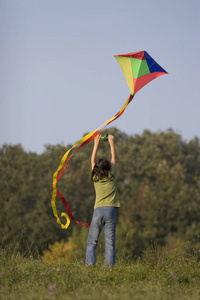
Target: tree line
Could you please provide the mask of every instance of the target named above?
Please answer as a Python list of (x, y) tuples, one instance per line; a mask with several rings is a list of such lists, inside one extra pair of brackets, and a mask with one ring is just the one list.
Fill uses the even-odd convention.
[[(181, 136), (170, 129), (165, 132), (152, 133), (146, 129), (141, 135), (128, 135), (113, 127), (106, 132), (115, 135), (115, 143), (117, 158), (117, 181), (121, 207), (118, 213), (117, 238), (117, 249), (127, 256), (132, 257), (141, 253), (151, 243), (156, 241), (161, 245), (169, 245), (175, 241), (184, 242), (189, 241), (198, 247), (200, 232), (200, 143), (199, 138), (195, 137), (188, 142), (184, 141)], [(52, 180), (53, 174), (56, 170), (63, 155), (73, 145), (46, 145), (44, 153), (40, 154), (25, 151), (21, 145), (3, 145), (0, 150), (0, 242), (2, 247), (16, 248), (19, 252), (24, 253), (30, 251), (42, 254), (45, 249), (57, 242), (71, 241), (83, 248), (86, 243), (88, 228), (82, 228), (72, 221), (67, 230), (62, 230), (54, 217), (51, 206)], [(64, 196), (76, 220), (83, 222), (90, 222), (92, 216), (95, 196), (93, 184), (91, 180), (90, 158), (93, 145), (93, 141), (76, 153), (70, 161), (58, 184), (58, 189)], [(96, 157), (105, 157), (110, 158), (109, 144), (101, 141)], [(56, 203), (59, 214), (66, 209), (58, 197)]]

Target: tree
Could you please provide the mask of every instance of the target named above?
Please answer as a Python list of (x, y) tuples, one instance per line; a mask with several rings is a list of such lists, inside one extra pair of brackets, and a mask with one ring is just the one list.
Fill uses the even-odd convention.
[[(115, 128), (110, 128), (107, 132), (115, 136), (115, 142), (117, 158), (117, 178), (119, 196), (121, 204), (118, 215), (117, 240), (118, 253), (122, 253), (130, 258), (141, 253), (152, 241), (158, 240), (160, 244), (164, 245), (171, 239), (189, 240), (194, 244), (199, 242), (200, 214), (199, 208), (200, 202), (200, 143), (197, 137), (188, 142), (183, 141), (181, 136), (170, 129), (165, 132), (152, 133), (146, 129), (142, 135), (129, 136)], [(68, 243), (70, 237), (79, 252), (76, 257), (84, 256), (88, 227), (85, 231), (72, 222), (67, 230), (62, 230), (54, 217), (51, 206), (52, 186), (52, 179), (62, 157), (66, 151), (72, 147), (71, 145), (47, 145), (45, 151), (40, 155), (24, 151), (21, 145), (4, 145), (0, 150), (0, 202), (1, 206), (0, 215), (0, 241), (3, 246), (15, 248), (22, 253), (36, 249), (41, 253), (50, 245), (59, 242)], [(90, 157), (92, 152), (93, 141), (79, 151), (73, 150), (75, 154), (69, 162), (66, 169), (58, 183), (58, 188), (65, 198), (76, 220), (83, 222), (91, 222), (95, 198), (95, 193), (91, 177)], [(110, 158), (110, 152), (109, 145), (102, 141), (98, 149), (97, 158), (103, 157)], [(65, 209), (62, 202), (57, 196), (56, 205), (59, 216)]]

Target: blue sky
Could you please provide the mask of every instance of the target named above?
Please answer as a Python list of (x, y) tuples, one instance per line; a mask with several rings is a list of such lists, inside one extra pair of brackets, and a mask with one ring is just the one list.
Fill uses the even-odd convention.
[(95, 0), (22, 0), (0, 0), (0, 64), (1, 68), (0, 77), (0, 147), (4, 144), (22, 144), (25, 150), (41, 153), (45, 150), (44, 145), (51, 144), (73, 144), (81, 138), (86, 132), (90, 132), (115, 115), (121, 108), (129, 96), (129, 90), (123, 74), (113, 55), (146, 50), (169, 74), (156, 79), (139, 91), (122, 116), (109, 126), (114, 126), (130, 135), (141, 134), (145, 128), (153, 132), (165, 131), (170, 127), (176, 132), (181, 134), (184, 140), (189, 141), (195, 136), (200, 137), (200, 61), (199, 57), (200, 49), (200, 41), (199, 37), (200, 27), (200, 0), (169, 0), (165, 1), (157, 0), (125, 0)]

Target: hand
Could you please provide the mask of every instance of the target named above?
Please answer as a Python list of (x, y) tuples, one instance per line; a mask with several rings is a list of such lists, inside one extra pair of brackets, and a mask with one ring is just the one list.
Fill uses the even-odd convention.
[(97, 145), (97, 147), (100, 141), (101, 137), (101, 136), (99, 133), (94, 139), (94, 145)]
[(114, 136), (109, 134), (108, 137), (108, 141), (109, 143), (113, 143), (114, 141)]

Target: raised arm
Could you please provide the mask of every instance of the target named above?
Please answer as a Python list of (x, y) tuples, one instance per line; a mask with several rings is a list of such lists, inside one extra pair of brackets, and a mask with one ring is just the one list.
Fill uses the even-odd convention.
[(115, 151), (114, 140), (114, 136), (112, 135), (108, 135), (108, 141), (110, 145), (111, 155), (111, 164), (116, 165), (116, 158)]
[(97, 151), (99, 143), (101, 136), (102, 135), (97, 135), (94, 139), (94, 144), (92, 153), (91, 158), (91, 166), (92, 170), (94, 169), (96, 156)]

